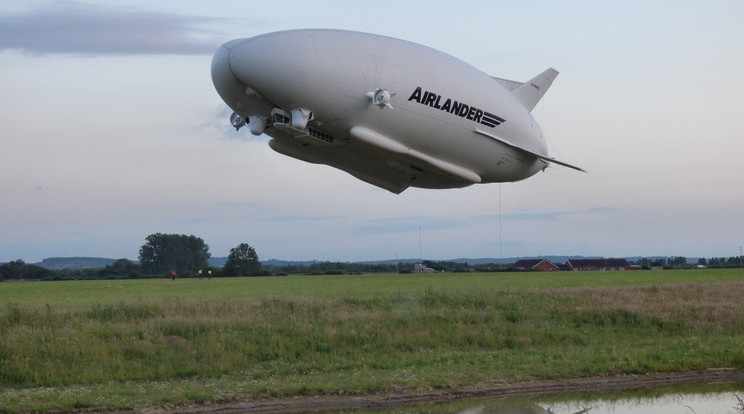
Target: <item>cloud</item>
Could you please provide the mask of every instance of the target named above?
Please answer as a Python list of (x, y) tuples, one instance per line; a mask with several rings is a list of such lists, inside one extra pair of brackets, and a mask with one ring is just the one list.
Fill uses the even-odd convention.
[(408, 233), (422, 228), (428, 231), (452, 229), (460, 228), (469, 226), (466, 222), (460, 219), (444, 217), (409, 216), (411, 217), (399, 217), (372, 219), (362, 223), (354, 227), (352, 233), (356, 235), (385, 234)]
[(237, 201), (222, 201), (216, 203), (217, 207), (235, 208), (238, 209), (254, 208), (258, 206), (258, 204), (253, 202)]
[(141, 11), (130, 8), (101, 6), (77, 2), (58, 2), (39, 6), (21, 12), (0, 14), (0, 50), (19, 50), (32, 54), (126, 55), (179, 54), (193, 55), (212, 54), (221, 42), (218, 33), (201, 27), (219, 19)]
[(271, 222), (289, 222), (294, 223), (298, 222), (302, 223), (335, 220), (342, 218), (341, 216), (321, 216), (299, 215), (272, 216), (266, 219), (266, 221)]
[(594, 207), (588, 209), (573, 211), (552, 211), (532, 213), (533, 212), (525, 212), (506, 214), (501, 217), (505, 220), (513, 220), (517, 221), (521, 220), (534, 221), (558, 221), (570, 216), (578, 216), (585, 217), (589, 215), (619, 212), (619, 209), (611, 207)]
[[(353, 227), (352, 234), (359, 235), (394, 234), (411, 232), (421, 228), (428, 232), (445, 230), (476, 229), (499, 221), (499, 215), (480, 215), (460, 217), (449, 216), (414, 216), (379, 218), (367, 220)], [(616, 212), (620, 210), (610, 207), (597, 207), (580, 210), (568, 211), (524, 212), (505, 214), (500, 218), (506, 222), (512, 221), (527, 222), (554, 222), (559, 223), (569, 218), (579, 216), (584, 218), (600, 214)]]

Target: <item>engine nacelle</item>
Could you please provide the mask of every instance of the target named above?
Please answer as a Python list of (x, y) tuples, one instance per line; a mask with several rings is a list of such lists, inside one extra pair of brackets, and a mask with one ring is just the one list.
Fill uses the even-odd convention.
[(250, 116), (248, 119), (248, 124), (249, 130), (252, 134), (257, 136), (263, 134), (266, 128), (266, 118), (262, 116)]
[(244, 118), (239, 114), (235, 112), (234, 112), (230, 115), (229, 119), (231, 124), (236, 130), (237, 131), (246, 124), (246, 122)]

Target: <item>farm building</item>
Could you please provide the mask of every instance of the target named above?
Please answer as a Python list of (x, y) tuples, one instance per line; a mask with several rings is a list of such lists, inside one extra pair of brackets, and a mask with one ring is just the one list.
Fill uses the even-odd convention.
[(558, 271), (559, 267), (544, 259), (531, 259), (527, 260), (519, 260), (514, 263), (513, 267), (518, 269), (525, 270), (551, 271)]
[(425, 273), (433, 273), (436, 271), (433, 269), (428, 267), (422, 263), (419, 263), (414, 265), (414, 273), (420, 274)]
[(629, 270), (639, 270), (640, 266), (631, 266), (626, 259), (621, 259), (611, 258), (609, 259), (574, 259), (566, 261), (565, 265), (567, 270), (578, 271), (606, 271)]

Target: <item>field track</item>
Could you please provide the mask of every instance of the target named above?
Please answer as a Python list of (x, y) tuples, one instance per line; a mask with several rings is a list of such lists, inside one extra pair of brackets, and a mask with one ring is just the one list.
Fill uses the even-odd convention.
[(250, 412), (267, 413), (285, 413), (319, 411), (348, 410), (365, 408), (372, 409), (381, 409), (451, 402), (459, 400), (479, 398), (502, 398), (535, 397), (543, 395), (557, 395), (571, 393), (611, 392), (662, 387), (671, 387), (689, 384), (699, 384), (744, 382), (744, 371), (730, 370), (709, 370), (704, 372), (672, 373), (657, 373), (642, 375), (621, 375), (548, 381), (536, 381), (512, 384), (482, 385), (450, 389), (422, 390), (386, 394), (347, 397), (329, 396), (305, 396), (286, 398), (248, 399), (227, 404), (197, 405), (168, 411), (175, 413), (234, 414)]

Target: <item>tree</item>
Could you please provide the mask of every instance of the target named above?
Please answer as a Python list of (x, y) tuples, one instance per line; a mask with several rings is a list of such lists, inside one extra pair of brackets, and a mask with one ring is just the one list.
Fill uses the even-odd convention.
[(3, 279), (12, 280), (21, 280), (25, 279), (32, 280), (44, 280), (51, 279), (55, 272), (37, 265), (26, 264), (23, 260), (19, 259), (0, 265), (0, 273)]
[(687, 265), (687, 260), (685, 256), (674, 256), (672, 257), (667, 259), (668, 264), (675, 267), (676, 268), (683, 267)]
[(124, 276), (135, 277), (139, 275), (140, 267), (139, 265), (127, 259), (119, 259), (111, 264), (106, 266), (98, 271), (99, 276), (105, 277), (112, 276)]
[(254, 248), (245, 243), (241, 243), (237, 247), (231, 248), (223, 271), (226, 276), (253, 276), (263, 274), (263, 271), (257, 255)]
[(140, 248), (139, 258), (143, 273), (149, 274), (160, 274), (174, 271), (192, 273), (199, 269), (207, 267), (207, 262), (210, 256), (209, 248), (202, 239), (195, 236), (156, 233), (147, 236), (145, 245)]

